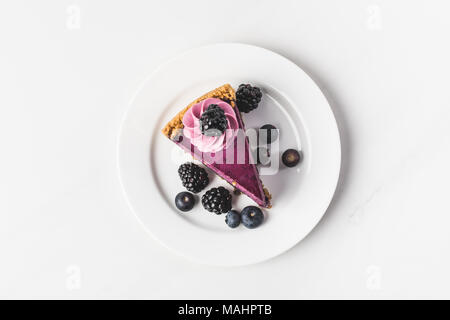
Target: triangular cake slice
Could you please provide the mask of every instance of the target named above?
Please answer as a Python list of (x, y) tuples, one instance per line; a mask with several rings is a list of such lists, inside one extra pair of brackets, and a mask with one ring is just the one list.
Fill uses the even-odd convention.
[[(271, 208), (271, 195), (261, 182), (258, 171), (250, 151), (248, 139), (245, 135), (245, 127), (240, 113), (236, 105), (236, 97), (234, 89), (228, 84), (222, 86), (211, 91), (192, 102), (174, 117), (167, 124), (162, 130), (163, 134), (187, 152), (192, 154), (194, 158), (200, 160), (206, 166), (237, 189), (248, 196), (257, 203), (260, 207)], [(223, 135), (220, 141), (210, 141), (210, 139), (219, 139), (215, 137), (199, 137), (206, 140), (208, 145), (218, 145), (223, 142), (223, 152), (212, 152), (210, 147), (206, 148), (198, 143), (199, 138), (198, 130), (188, 127), (198, 119), (201, 114), (210, 104), (218, 104), (224, 109), (227, 116), (229, 127)]]

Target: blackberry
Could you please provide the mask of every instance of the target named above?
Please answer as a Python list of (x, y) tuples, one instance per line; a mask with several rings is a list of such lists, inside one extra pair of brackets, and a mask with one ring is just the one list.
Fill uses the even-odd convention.
[(175, 198), (175, 204), (176, 206), (179, 210), (184, 212), (189, 211), (194, 207), (195, 203), (195, 199), (193, 195), (191, 193), (187, 192), (179, 192)]
[(231, 201), (232, 197), (229, 191), (223, 187), (219, 187), (217, 188), (213, 188), (207, 191), (202, 197), (201, 201), (203, 206), (206, 210), (214, 213), (219, 215), (220, 214), (225, 213), (231, 210)]
[(247, 113), (257, 108), (260, 101), (261, 101), (262, 95), (261, 90), (257, 87), (253, 87), (249, 84), (241, 84), (238, 88), (236, 95), (236, 100), (238, 108), (241, 112)]
[(282, 161), (285, 166), (289, 167), (293, 167), (297, 165), (300, 161), (301, 160), (301, 156), (299, 152), (297, 150), (293, 149), (287, 149), (282, 155)]
[(200, 128), (203, 135), (208, 136), (221, 136), (225, 131), (227, 127), (227, 119), (224, 110), (219, 106), (215, 104), (210, 104), (206, 110), (202, 113), (200, 120)]
[(178, 172), (181, 179), (183, 185), (187, 190), (192, 192), (197, 193), (204, 189), (208, 185), (209, 181), (208, 175), (204, 169), (194, 164), (194, 163), (190, 162), (183, 164), (179, 167)]

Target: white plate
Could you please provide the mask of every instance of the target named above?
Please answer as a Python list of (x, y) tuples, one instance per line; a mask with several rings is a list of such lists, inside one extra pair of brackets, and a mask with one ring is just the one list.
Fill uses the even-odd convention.
[[(310, 77), (296, 65), (282, 56), (268, 50), (244, 44), (218, 44), (192, 50), (171, 60), (156, 70), (141, 86), (132, 101), (121, 128), (118, 149), (118, 159), (120, 179), (130, 207), (149, 233), (165, 246), (190, 259), (200, 263), (215, 265), (242, 265), (260, 262), (273, 257), (291, 248), (308, 234), (323, 216), (333, 196), (338, 180), (340, 165), (340, 143), (336, 121), (324, 95)], [(303, 162), (293, 169), (281, 166), (277, 174), (261, 177), (273, 196), (273, 209), (265, 210), (266, 220), (261, 227), (250, 231), (241, 225), (236, 229), (229, 229), (224, 222), (224, 215), (218, 216), (205, 211), (199, 202), (189, 213), (180, 213), (174, 205), (174, 198), (177, 193), (184, 190), (177, 173), (178, 165), (186, 159), (184, 153), (159, 131), (178, 111), (199, 96), (225, 83), (230, 83), (235, 89), (241, 83), (250, 83), (263, 88), (264, 98), (257, 110), (243, 116), (247, 128), (256, 128), (267, 123), (275, 124), (280, 130), (280, 151), (293, 147), (303, 151)], [(253, 202), (244, 195), (233, 196), (233, 207), (239, 210)], [(232, 190), (230, 186), (211, 174), (212, 181), (208, 188), (221, 184)]]

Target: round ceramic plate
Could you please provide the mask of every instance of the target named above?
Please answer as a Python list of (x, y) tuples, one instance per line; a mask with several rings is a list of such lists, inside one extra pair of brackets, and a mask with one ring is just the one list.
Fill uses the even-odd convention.
[[(333, 196), (337, 184), (340, 167), (340, 143), (337, 125), (327, 100), (312, 79), (294, 63), (269, 50), (244, 44), (219, 44), (192, 50), (173, 59), (160, 67), (144, 81), (131, 102), (121, 128), (118, 149), (118, 162), (120, 179), (130, 207), (148, 232), (162, 244), (179, 254), (200, 263), (215, 265), (242, 265), (260, 262), (273, 257), (291, 248), (300, 241), (314, 228), (326, 211)], [(265, 221), (259, 228), (251, 230), (241, 226), (232, 230), (224, 223), (225, 215), (215, 215), (204, 210), (198, 200), (206, 190), (197, 195), (197, 203), (192, 211), (185, 213), (178, 211), (174, 204), (175, 194), (184, 190), (177, 172), (178, 166), (185, 161), (192, 161), (192, 157), (186, 154), (159, 131), (171, 118), (192, 101), (209, 91), (228, 82), (236, 89), (240, 83), (249, 83), (262, 89), (264, 98), (256, 110), (242, 115), (247, 129), (257, 128), (269, 122), (281, 130), (278, 142), (280, 152), (272, 155), (272, 159), (280, 165), (260, 169), (262, 180), (273, 196), (273, 208), (264, 210)], [(303, 161), (294, 168), (287, 168), (279, 161), (281, 152), (289, 148), (301, 150)], [(233, 195), (233, 207), (238, 210), (254, 203), (244, 195)], [(232, 187), (209, 171), (210, 184), (207, 188), (222, 185), (232, 191)]]

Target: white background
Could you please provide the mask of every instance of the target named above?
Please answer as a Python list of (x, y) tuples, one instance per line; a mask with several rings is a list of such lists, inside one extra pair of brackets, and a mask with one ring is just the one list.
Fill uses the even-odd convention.
[[(14, 1), (0, 3), (0, 298), (413, 298), (450, 298), (450, 201), (449, 197), (450, 159), (449, 56), (450, 6), (447, 1), (379, 1), (375, 0), (267, 1), (91, 1)], [(116, 145), (119, 126), (129, 101), (141, 82), (162, 62), (190, 48), (218, 42), (243, 42), (268, 48), (284, 55), (298, 64), (315, 79), (329, 100), (339, 124), (343, 149), (343, 167), (337, 194), (328, 212), (316, 229), (301, 243), (282, 256), (258, 265), (236, 268), (205, 267), (193, 264), (172, 254), (150, 238), (127, 207), (119, 184), (116, 166)]]

